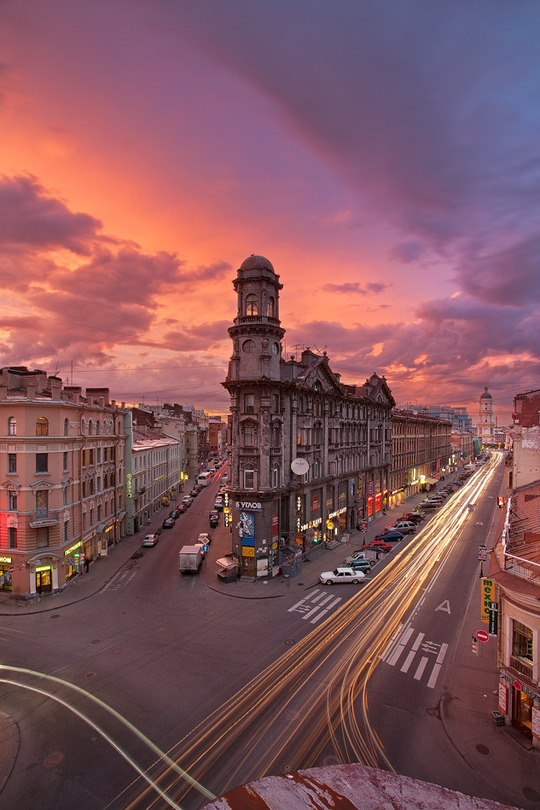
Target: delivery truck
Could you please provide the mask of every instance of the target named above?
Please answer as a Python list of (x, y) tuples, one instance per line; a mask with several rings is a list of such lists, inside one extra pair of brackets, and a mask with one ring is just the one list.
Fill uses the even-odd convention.
[(202, 545), (196, 543), (195, 545), (183, 546), (179, 553), (179, 573), (184, 574), (192, 573), (194, 574), (199, 573), (204, 557), (204, 553)]

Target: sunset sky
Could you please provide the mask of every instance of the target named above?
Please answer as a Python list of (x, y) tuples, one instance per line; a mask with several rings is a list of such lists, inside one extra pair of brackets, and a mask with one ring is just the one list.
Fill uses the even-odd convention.
[(304, 345), (328, 354), (331, 366), (348, 383), (362, 383), (374, 371), (385, 375), (397, 403), (465, 405), (475, 420), (484, 385), (492, 393), (499, 424), (508, 424), (515, 394), (540, 386), (540, 5), (538, 0), (65, 0), (0, 0), (0, 364), (39, 368), (82, 386), (109, 386), (113, 398), (131, 403), (179, 402), (226, 414), (229, 398), (222, 386), (232, 346), (227, 330), (237, 311), (232, 281), (241, 262), (252, 253), (268, 257), (283, 283), (280, 312), (287, 358)]

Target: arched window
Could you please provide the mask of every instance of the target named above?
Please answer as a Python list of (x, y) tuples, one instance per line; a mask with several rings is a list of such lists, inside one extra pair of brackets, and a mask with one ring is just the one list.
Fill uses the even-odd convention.
[(16, 421), (15, 417), (10, 417), (8, 420), (8, 435), (14, 436), (17, 433), (16, 428)]
[(66, 418), (64, 421), (64, 436), (68, 436), (69, 430), (69, 420)]
[(96, 435), (100, 435), (100, 423), (98, 420), (96, 423)]
[(48, 436), (48, 420), (44, 417), (39, 417), (36, 422), (36, 436)]
[(247, 316), (254, 315), (258, 315), (258, 300), (255, 294), (251, 293), (246, 296), (245, 303), (245, 313)]
[(93, 427), (92, 420), (89, 420), (88, 425), (88, 435), (92, 435), (93, 431)]
[(267, 316), (270, 317), (274, 317), (275, 307), (275, 301), (274, 297), (270, 296), (268, 299), (267, 306)]

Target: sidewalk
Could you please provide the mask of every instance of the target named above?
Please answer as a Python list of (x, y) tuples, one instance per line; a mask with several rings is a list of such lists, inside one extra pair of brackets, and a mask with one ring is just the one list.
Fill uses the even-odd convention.
[[(498, 676), (495, 640), (479, 645), (478, 655), (473, 655), (470, 640), (478, 626), (475, 616), (471, 610), (464, 621), (462, 638), (455, 655), (451, 691), (445, 692), (439, 702), (439, 716), (449, 738), (466, 763), (477, 775), (480, 790), (482, 784), (489, 785), (507, 798), (506, 803), (529, 810), (540, 809), (540, 753), (532, 749), (524, 738), (510, 727), (496, 727), (491, 714), (497, 707)], [(108, 555), (92, 562), (88, 574), (79, 575), (63, 592), (29, 600), (0, 595), (0, 615), (8, 616), (51, 611), (86, 599), (98, 593), (139, 550), (144, 536), (161, 524), (166, 510), (161, 510), (144, 530), (132, 537), (127, 537), (110, 549)], [(309, 554), (309, 558), (303, 561), (301, 575), (291, 578), (280, 576), (267, 580), (242, 580), (226, 583), (218, 579), (212, 563), (202, 569), (201, 578), (206, 586), (229, 597), (243, 599), (279, 598), (315, 585), (322, 571), (331, 570), (343, 562), (346, 557), (365, 542), (363, 532), (356, 531), (351, 533), (348, 543), (341, 543), (332, 549), (322, 546)], [(366, 535), (368, 541), (394, 522), (401, 514), (412, 510), (424, 498), (419, 494), (369, 523)]]

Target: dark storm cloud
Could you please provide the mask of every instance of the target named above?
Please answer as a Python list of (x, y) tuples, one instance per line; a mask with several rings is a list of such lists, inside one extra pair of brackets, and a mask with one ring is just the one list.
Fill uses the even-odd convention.
[(71, 212), (63, 202), (47, 194), (35, 177), (27, 176), (7, 177), (0, 177), (0, 250), (6, 251), (67, 249), (75, 253), (84, 255), (90, 252), (90, 241), (96, 238), (101, 227), (101, 222), (88, 214)]
[(537, 305), (540, 303), (540, 235), (535, 235), (496, 252), (488, 253), (478, 258), (468, 257), (460, 268), (458, 275), (464, 290), (471, 295), (495, 305), (514, 307), (528, 307), (533, 303)]

